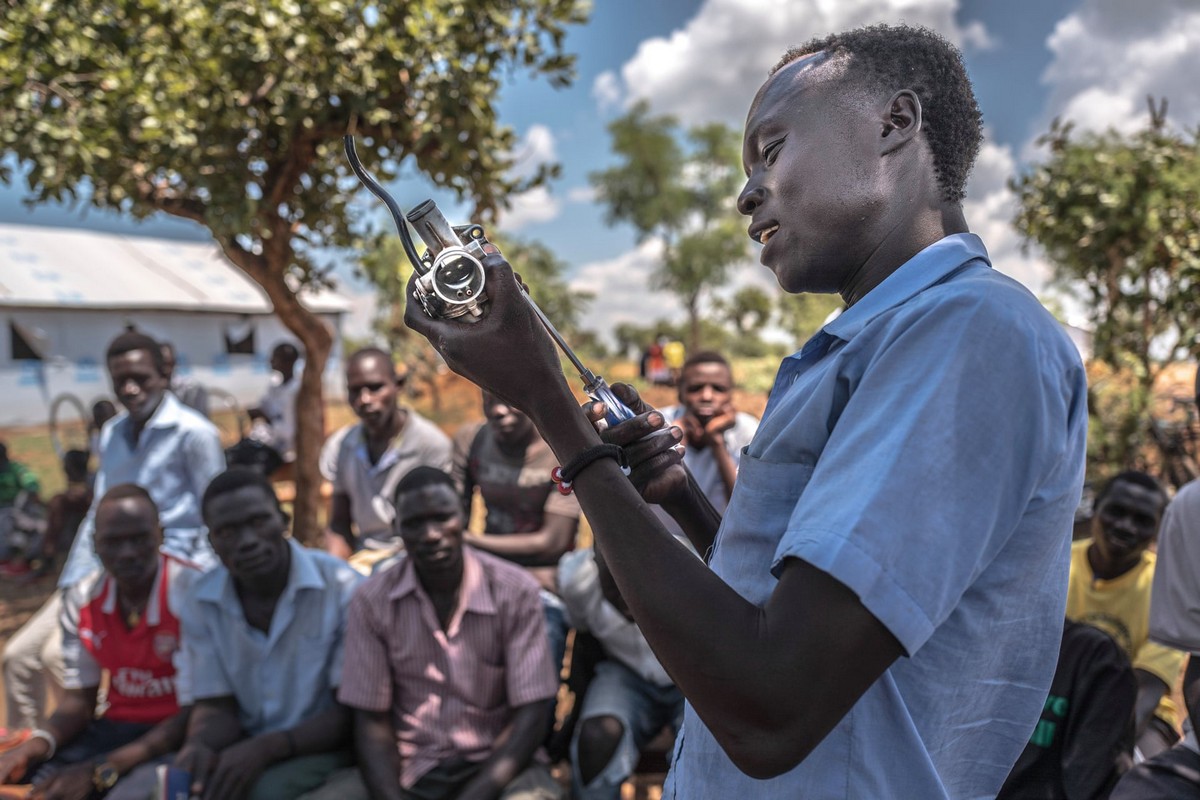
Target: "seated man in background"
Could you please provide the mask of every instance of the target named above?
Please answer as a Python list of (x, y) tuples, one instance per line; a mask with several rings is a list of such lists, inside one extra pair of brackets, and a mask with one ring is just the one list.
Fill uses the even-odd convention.
[(526, 567), (542, 588), (541, 597), (555, 665), (561, 665), (565, 650), (567, 629), (562, 602), (558, 599), (556, 573), (559, 559), (574, 547), (581, 511), (574, 495), (561, 495), (550, 480), (551, 470), (559, 464), (552, 451), (541, 438), (529, 417), (494, 395), (483, 392), (485, 422), (463, 428), (455, 438), (453, 474), (461, 498), (465, 518), (469, 520), (476, 488), (487, 507), (483, 535), (466, 537), (466, 544)]
[(249, 409), (248, 414), (253, 423), (249, 436), (275, 449), (286, 464), (295, 460), (296, 401), (300, 382), (296, 367), (301, 355), (295, 345), (285, 342), (275, 346), (270, 357), (271, 374), (269, 387), (257, 406)]
[(27, 568), (27, 560), (32, 554), (32, 550), (38, 543), (34, 541), (38, 533), (25, 523), (26, 514), (39, 506), (38, 495), (40, 487), (36, 476), (24, 465), (9, 458), (7, 445), (0, 441), (0, 565), (7, 566), (10, 562), (22, 572)]
[(89, 472), (89, 452), (80, 450), (69, 450), (63, 455), (62, 464), (67, 482), (65, 490), (51, 498), (47, 504), (46, 529), (40, 552), (41, 564), (38, 571), (42, 574), (51, 570), (60, 553), (69, 551), (94, 498)]
[(440, 470), (421, 466), (404, 477), (396, 488), (396, 528), (406, 550), (397, 563), (371, 577), (353, 600), (346, 633), (347, 672), (337, 697), (355, 710), (355, 736), (360, 768), (344, 772), (316, 796), (321, 800), (356, 800), (364, 797), (409, 800), (483, 800), (553, 800), (563, 794), (546, 767), (534, 760), (553, 711), (558, 682), (550, 660), (536, 582), (518, 566), (463, 545), (466, 522), (452, 478)]
[(164, 371), (170, 391), (185, 405), (207, 418), (211, 417), (208, 390), (197, 380), (177, 374), (177, 355), (174, 345), (167, 340), (160, 343)]
[(192, 775), (192, 793), (210, 800), (292, 800), (321, 785), (331, 772), (350, 763), (350, 713), (336, 701), (335, 692), (341, 680), (346, 609), (361, 577), (342, 560), (301, 546), (287, 536), (289, 521), (265, 475), (239, 467), (218, 475), (205, 492), (202, 508), (212, 544), (222, 564), (196, 580), (181, 621), (185, 654), (196, 667), (190, 688), (194, 705), (185, 743), (174, 762)]
[(559, 583), (570, 621), (577, 631), (592, 634), (601, 644), (605, 658), (598, 665), (582, 699), (582, 708), (571, 746), (573, 797), (577, 800), (618, 800), (623, 782), (631, 776), (643, 749), (668, 725), (676, 735), (683, 720), (684, 698), (651, 651), (636, 624), (604, 596), (594, 553), (589, 549), (566, 554), (559, 565)]
[(1107, 800), (1121, 775), (1133, 764), (1133, 719), (1137, 685), (1128, 657), (1108, 634), (1089, 625), (1066, 620), (1058, 664), (1048, 697), (1035, 731), (998, 795), (996, 800)]
[[(127, 794), (124, 786), (109, 792), (133, 768), (176, 749), (182, 741), (187, 718), (176, 697), (186, 681), (186, 664), (175, 662), (180, 638), (179, 616), (188, 581), (199, 573), (190, 565), (160, 551), (162, 534), (156, 505), (145, 490), (131, 483), (114, 486), (99, 500), (95, 516), (95, 547), (102, 567), (68, 590), (62, 602), (64, 696), (51, 718), (24, 743), (0, 757), (0, 783), (32, 775), (40, 796), (62, 800), (85, 800), (97, 792), (115, 800), (145, 800), (146, 793)], [(98, 693), (103, 674), (107, 675), (106, 706), (96, 718)]]
[[(333, 487), (326, 540), (327, 550), (345, 559), (360, 550), (391, 552), (394, 543), (392, 530), (394, 489), (402, 477), (416, 466), (425, 465), (446, 469), (451, 463), (451, 440), (431, 422), (397, 401), (404, 381), (398, 376), (391, 355), (376, 348), (364, 348), (351, 355), (346, 363), (346, 379), (349, 404), (361, 421), (338, 430), (326, 441), (321, 454), (321, 471)], [(369, 573), (371, 557), (358, 557), (354, 565)]]
[(718, 512), (724, 512), (732, 493), (742, 449), (750, 443), (758, 426), (758, 420), (750, 414), (737, 411), (732, 401), (733, 377), (731, 368), (724, 356), (712, 351), (701, 351), (687, 358), (683, 365), (677, 387), (679, 403), (660, 410), (667, 423), (683, 429), (686, 446), (684, 461), (699, 486)]
[(1183, 667), (1184, 654), (1149, 640), (1149, 616), (1156, 557), (1151, 550), (1168, 498), (1159, 483), (1145, 472), (1125, 471), (1110, 479), (1097, 494), (1091, 538), (1073, 542), (1066, 612), (1067, 618), (1097, 627), (1112, 636), (1132, 662), (1138, 686), (1135, 717), (1137, 747), (1147, 759), (1168, 748), (1178, 740), (1176, 710), (1169, 694)]

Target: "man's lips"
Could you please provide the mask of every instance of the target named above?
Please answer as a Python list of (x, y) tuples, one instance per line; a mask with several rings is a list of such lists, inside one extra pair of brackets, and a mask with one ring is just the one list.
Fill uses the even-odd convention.
[(748, 229), (748, 234), (751, 239), (765, 246), (779, 229), (779, 224), (773, 221), (763, 221), (765, 222), (752, 224)]

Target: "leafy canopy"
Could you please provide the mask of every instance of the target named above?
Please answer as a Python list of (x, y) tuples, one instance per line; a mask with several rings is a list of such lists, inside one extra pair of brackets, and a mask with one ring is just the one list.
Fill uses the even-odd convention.
[(474, 201), (482, 212), (495, 211), (520, 184), (507, 175), (515, 135), (498, 122), (494, 103), (505, 77), (521, 68), (561, 86), (572, 79), (573, 59), (561, 50), (567, 25), (585, 20), (588, 5), (580, 0), (421, 0), (379, 4), (330, 0), (262, 0), (252, 3), (216, 3), (206, 0), (37, 0), (6, 4), (0, 35), (0, 149), (28, 166), (29, 202), (85, 198), (90, 205), (117, 208), (139, 219), (160, 210), (205, 224), (225, 247), (234, 242), (256, 255), (274, 238), (284, 259), (292, 255), (290, 246), (349, 246), (347, 201), (359, 187), (347, 174), (339, 137), (348, 130), (358, 133), (361, 159), (383, 182), (393, 178), (406, 158), (436, 183)]
[(1177, 133), (1165, 126), (1165, 106), (1146, 128), (1128, 137), (1115, 132), (1075, 135), (1070, 125), (1056, 123), (1040, 141), (1050, 146), (1050, 158), (1012, 183), (1021, 203), (1014, 224), (1027, 239), (1040, 245), (1053, 265), (1056, 285), (1083, 301), (1093, 326), (1095, 355), (1116, 369), (1132, 360), (1143, 372), (1143, 380), (1151, 382), (1160, 364), (1188, 355), (1200, 355), (1200, 140), (1195, 132)]
[(608, 126), (619, 164), (588, 176), (606, 207), (606, 221), (610, 224), (629, 223), (642, 241), (652, 236), (664, 242), (662, 261), (652, 276), (652, 288), (667, 290), (679, 298), (689, 314), (689, 345), (695, 350), (701, 338), (700, 306), (703, 296), (727, 282), (731, 266), (746, 256), (750, 244), (734, 202), (744, 180), (740, 170), (740, 134), (721, 124), (697, 126), (683, 134), (673, 116), (651, 116), (648, 104), (641, 102)]

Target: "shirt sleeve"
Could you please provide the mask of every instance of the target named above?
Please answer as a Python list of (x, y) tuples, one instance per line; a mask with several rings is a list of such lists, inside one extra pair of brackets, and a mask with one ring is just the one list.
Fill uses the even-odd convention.
[[(1075, 509), (1082, 479), (1085, 381), (1081, 363), (1059, 341), (1047, 341), (1049, 327), (977, 297), (949, 297), (932, 309), (897, 315), (872, 332), (874, 351), (860, 373), (844, 376), (849, 396), (793, 510), (775, 554), (772, 571), (778, 578), (786, 559), (795, 557), (814, 565), (854, 591), (868, 611), (889, 629), (911, 656), (955, 610), (962, 596), (1008, 541), (1030, 504)], [(1046, 530), (1046, 537), (1068, 534), (1070, 519), (1062, 519), (1062, 531)], [(1057, 527), (1059, 519), (1047, 513), (1040, 524)]]
[[(171, 571), (170, 578), (171, 582), (168, 594), (168, 606), (172, 615), (177, 619), (181, 619), (192, 583), (199, 573), (193, 569), (168, 561), (168, 567)], [(180, 707), (188, 706), (194, 704), (194, 694), (192, 678), (193, 672), (193, 664), (187, 653), (181, 624), (180, 642), (172, 658), (175, 669), (175, 684), (177, 700)]]
[(341, 683), (345, 652), (345, 637), (349, 607), (356, 592), (363, 580), (363, 576), (353, 568), (344, 564), (337, 567), (336, 578), (340, 588), (339, 595), (339, 628), (337, 642), (332, 655), (330, 670), (330, 687), (336, 690)]
[(187, 666), (203, 664), (203, 669), (188, 669), (188, 680), (190, 687), (188, 701), (194, 701), (236, 695), (234, 684), (217, 655), (219, 651), (205, 620), (200, 605), (192, 591), (187, 600), (184, 611), (180, 618), (183, 659), (187, 660)]
[(345, 489), (340, 478), (340, 450), (346, 434), (346, 428), (334, 433), (323, 445), (319, 460), (319, 468), (324, 478), (330, 482), (339, 493), (345, 493)]
[(1184, 486), (1167, 508), (1160, 528), (1150, 610), (1150, 638), (1159, 643), (1191, 653), (1200, 653), (1200, 480)]
[(184, 441), (187, 458), (186, 462), (195, 496), (198, 504), (211, 480), (226, 469), (225, 454), (220, 442), (219, 434), (215, 428), (207, 426), (204, 428), (191, 431)]
[(508, 704), (514, 708), (530, 703), (556, 697), (558, 682), (550, 653), (544, 615), (536, 586), (530, 579), (531, 585), (525, 590), (503, 611), (505, 615), (506, 649), (505, 672)]
[(366, 591), (359, 591), (352, 599), (348, 608), (344, 644), (346, 656), (354, 666), (346, 675), (337, 692), (338, 700), (345, 705), (361, 710), (379, 712), (390, 710), (392, 705), (392, 681), (386, 634), (380, 627), (372, 607), (372, 599)]
[(1162, 645), (1152, 641), (1148, 641), (1138, 649), (1133, 660), (1133, 667), (1147, 672), (1162, 680), (1168, 688), (1168, 695), (1175, 685), (1182, 671), (1184, 665), (1185, 653)]
[(80, 612), (88, 594), (81, 583), (64, 592), (60, 614), (60, 623), (62, 631), (63, 687), (67, 689), (80, 689), (98, 687), (101, 681), (101, 667), (88, 650), (83, 645), (80, 635)]

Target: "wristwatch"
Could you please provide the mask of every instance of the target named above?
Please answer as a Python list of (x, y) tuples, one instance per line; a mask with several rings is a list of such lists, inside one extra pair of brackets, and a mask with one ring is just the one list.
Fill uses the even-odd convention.
[(114, 787), (120, 777), (120, 774), (115, 766), (107, 762), (100, 762), (95, 765), (93, 773), (93, 784), (95, 789), (100, 792), (106, 792)]

